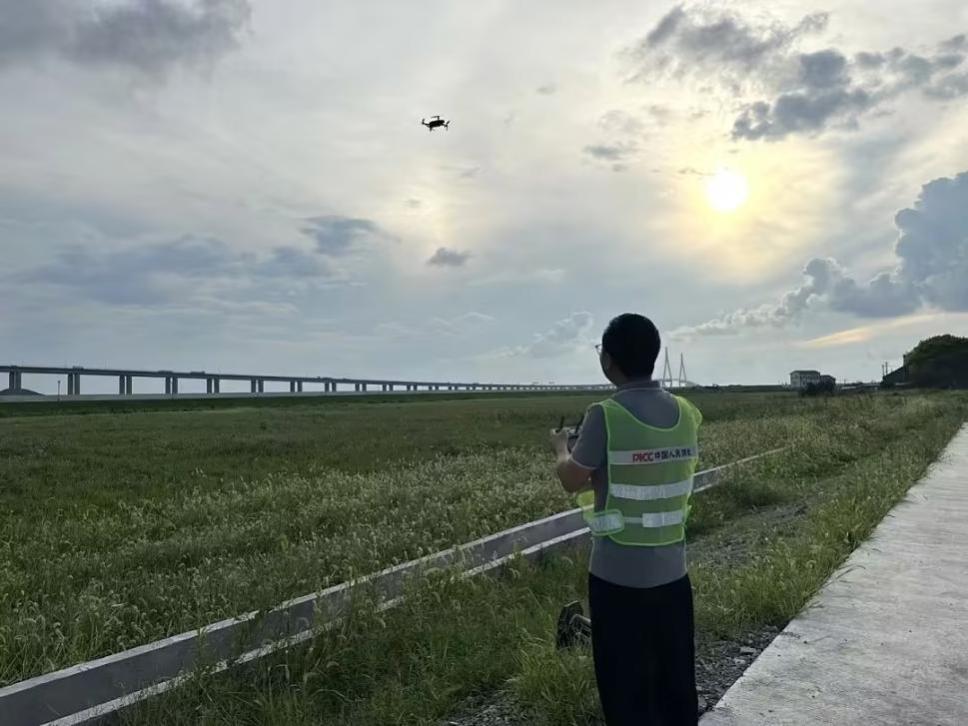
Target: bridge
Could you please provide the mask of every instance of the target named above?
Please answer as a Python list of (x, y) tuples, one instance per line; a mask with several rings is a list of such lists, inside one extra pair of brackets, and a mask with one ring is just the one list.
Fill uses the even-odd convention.
[[(473, 382), (409, 381), (393, 379), (373, 379), (320, 376), (301, 376), (223, 373), (201, 371), (141, 370), (102, 368), (13, 365), (0, 365), (0, 375), (7, 372), (9, 385), (7, 393), (20, 398), (15, 394), (23, 389), (23, 374), (47, 376), (67, 376), (67, 397), (81, 396), (81, 377), (101, 377), (116, 378), (118, 382), (118, 396), (133, 396), (133, 379), (165, 379), (165, 396), (179, 396), (179, 382), (186, 380), (203, 380), (206, 385), (206, 395), (219, 395), (223, 381), (249, 381), (250, 395), (265, 394), (265, 382), (288, 383), (289, 394), (365, 392), (472, 391), (484, 392), (609, 390), (614, 387), (608, 384), (578, 385), (548, 384), (514, 384)], [(309, 391), (309, 386), (315, 386), (317, 390)]]

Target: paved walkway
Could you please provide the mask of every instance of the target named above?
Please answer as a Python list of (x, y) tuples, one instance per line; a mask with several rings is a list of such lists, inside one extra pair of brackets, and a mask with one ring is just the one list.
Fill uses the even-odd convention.
[(791, 724), (961, 726), (968, 724), (968, 424), (952, 440), (941, 457), (874, 531), (873, 536), (850, 556), (843, 569), (827, 583), (803, 613), (796, 617), (701, 721), (702, 726), (782, 726)]

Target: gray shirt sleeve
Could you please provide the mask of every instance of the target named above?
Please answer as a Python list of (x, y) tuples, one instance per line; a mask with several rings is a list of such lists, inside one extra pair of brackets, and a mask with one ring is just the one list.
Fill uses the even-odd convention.
[(605, 465), (607, 457), (607, 433), (603, 410), (599, 404), (592, 404), (587, 410), (579, 432), (578, 438), (570, 454), (573, 461), (583, 467), (594, 470), (602, 469)]

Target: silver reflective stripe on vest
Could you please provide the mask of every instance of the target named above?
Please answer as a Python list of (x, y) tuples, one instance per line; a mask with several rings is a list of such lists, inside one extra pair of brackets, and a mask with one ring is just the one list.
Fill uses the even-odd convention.
[(682, 481), (660, 485), (639, 485), (612, 483), (609, 486), (609, 492), (614, 498), (642, 501), (671, 498), (686, 495), (692, 493), (693, 478)]
[(655, 528), (681, 524), (684, 522), (685, 514), (682, 509), (673, 511), (652, 513), (645, 513), (640, 516), (631, 516), (625, 517), (626, 524), (636, 524), (648, 528)]
[(627, 525), (633, 525), (648, 528), (655, 528), (683, 524), (685, 516), (683, 509), (667, 512), (647, 513), (637, 516), (624, 516), (617, 512), (601, 513), (596, 513), (588, 522), (589, 529), (596, 534), (619, 531)]
[(672, 447), (625, 451), (608, 451), (608, 464), (613, 465), (645, 465), (688, 460), (696, 458), (695, 447), (686, 446), (682, 447)]
[(598, 534), (606, 532), (618, 531), (624, 528), (624, 523), (622, 515), (617, 513), (597, 513), (587, 522), (591, 532)]

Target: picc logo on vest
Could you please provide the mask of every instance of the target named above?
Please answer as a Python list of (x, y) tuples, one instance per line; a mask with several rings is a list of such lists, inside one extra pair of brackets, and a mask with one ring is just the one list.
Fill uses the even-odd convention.
[(692, 447), (678, 447), (672, 448), (638, 451), (632, 453), (632, 463), (658, 463), (668, 461), (677, 461), (694, 458), (694, 451)]

